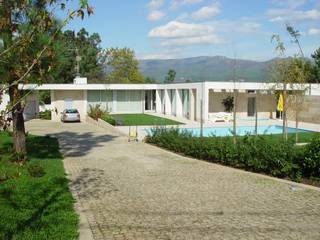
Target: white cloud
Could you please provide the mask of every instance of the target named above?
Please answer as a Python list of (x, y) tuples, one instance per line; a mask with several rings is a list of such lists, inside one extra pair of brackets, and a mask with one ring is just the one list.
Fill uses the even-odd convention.
[(228, 42), (226, 40), (219, 37), (216, 35), (212, 34), (210, 35), (202, 36), (190, 37), (182, 38), (178, 38), (166, 40), (161, 42), (161, 46), (178, 46), (195, 45), (214, 44), (224, 44)]
[(308, 10), (304, 11), (300, 10), (296, 10), (281, 8), (277, 9), (271, 9), (266, 12), (266, 14), (269, 18), (269, 21), (273, 22), (286, 21), (293, 21), (297, 22), (304, 21), (313, 21), (320, 20), (320, 11), (316, 9)]
[(141, 54), (139, 57), (139, 59), (175, 59), (179, 57), (183, 51), (181, 48), (174, 48), (168, 47), (170, 48), (166, 48), (160, 52), (153, 53), (149, 53)]
[(176, 10), (179, 6), (184, 5), (190, 5), (197, 4), (203, 2), (203, 0), (172, 0), (170, 5), (170, 9), (172, 10)]
[(148, 15), (148, 20), (152, 21), (156, 21), (162, 19), (165, 15), (165, 13), (161, 11), (157, 10), (155, 10), (151, 11)]
[(164, 2), (164, 0), (152, 0), (148, 3), (148, 7), (152, 9), (154, 9), (158, 8), (162, 6)]
[(195, 19), (207, 19), (215, 16), (219, 14), (220, 13), (220, 9), (218, 5), (219, 4), (214, 3), (214, 4), (207, 6), (205, 6), (201, 8), (193, 13), (192, 12), (192, 17)]
[(158, 38), (169, 38), (186, 37), (201, 36), (208, 35), (214, 31), (213, 27), (208, 25), (202, 24), (185, 23), (176, 21), (171, 21), (165, 25), (157, 27), (153, 29), (149, 32), (149, 37)]
[(305, 4), (308, 1), (306, 0), (272, 0), (273, 3), (279, 6), (289, 8), (294, 9)]
[(318, 28), (311, 28), (310, 30), (309, 28), (308, 35), (315, 36), (320, 36), (320, 29)]

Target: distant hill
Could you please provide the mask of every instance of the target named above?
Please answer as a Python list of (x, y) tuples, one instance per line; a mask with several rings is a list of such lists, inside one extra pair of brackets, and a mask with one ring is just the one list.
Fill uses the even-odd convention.
[[(169, 69), (174, 69), (177, 73), (175, 82), (185, 82), (186, 80), (190, 80), (194, 82), (199, 81), (228, 81), (233, 79), (234, 59), (220, 56), (215, 56), (211, 57), (197, 57), (181, 59), (155, 60), (140, 60), (140, 70), (145, 77), (151, 77), (155, 79), (159, 82), (163, 81)], [(237, 59), (236, 62), (236, 75), (238, 79), (242, 79), (249, 82), (261, 82), (270, 81), (269, 72), (269, 64), (275, 60), (261, 62)]]

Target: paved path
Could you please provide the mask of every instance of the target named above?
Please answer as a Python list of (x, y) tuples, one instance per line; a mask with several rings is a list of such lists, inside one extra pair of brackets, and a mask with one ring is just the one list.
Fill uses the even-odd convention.
[[(260, 176), (221, 166), (179, 156), (149, 145), (141, 143), (128, 143), (124, 137), (119, 136), (116, 132), (99, 128), (88, 124), (65, 124), (42, 121), (32, 121), (27, 124), (27, 129), (34, 134), (52, 133), (59, 138), (61, 147), (65, 157), (64, 163), (70, 179), (72, 191), (77, 201), (78, 210), (81, 214), (82, 219), (87, 219), (95, 239), (229, 239), (320, 239), (320, 192), (315, 190), (301, 187), (291, 190), (289, 184)], [(89, 239), (88, 232), (82, 231), (81, 239)]]

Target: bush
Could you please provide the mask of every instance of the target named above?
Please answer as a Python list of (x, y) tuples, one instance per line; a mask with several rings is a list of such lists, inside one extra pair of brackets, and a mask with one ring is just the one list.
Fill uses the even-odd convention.
[(116, 121), (113, 117), (106, 113), (102, 115), (101, 119), (114, 126), (116, 125)]
[(100, 118), (105, 114), (107, 114), (107, 112), (105, 110), (101, 109), (101, 105), (99, 104), (95, 104), (97, 105), (89, 105), (89, 110), (88, 115), (92, 118), (97, 121)]
[(43, 167), (39, 165), (35, 164), (32, 164), (27, 167), (28, 173), (31, 175), (29, 176), (36, 177), (41, 177), (45, 175), (45, 171)]
[(232, 137), (209, 137), (201, 138), (193, 136), (191, 133), (182, 131), (178, 129), (168, 129), (160, 128), (151, 130), (151, 134), (147, 137), (146, 142), (151, 143), (178, 153), (204, 160), (211, 162), (218, 163), (255, 172), (262, 173), (278, 177), (288, 177), (294, 179), (298, 179), (301, 175), (300, 166), (298, 161), (301, 156), (301, 151), (295, 146), (293, 142), (284, 142), (280, 140), (274, 140), (260, 136), (251, 136), (239, 137), (235, 146)]
[(39, 118), (45, 120), (51, 120), (51, 111), (49, 110), (45, 110), (47, 111), (41, 112), (39, 114)]
[(308, 146), (306, 147), (304, 160), (302, 163), (304, 176), (305, 175), (309, 177), (318, 178), (320, 177), (320, 138), (318, 137), (319, 138), (314, 138)]

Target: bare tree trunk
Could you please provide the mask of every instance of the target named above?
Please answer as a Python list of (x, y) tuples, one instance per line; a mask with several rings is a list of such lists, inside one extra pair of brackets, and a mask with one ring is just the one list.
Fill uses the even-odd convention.
[(286, 105), (287, 97), (287, 91), (286, 87), (287, 89), (286, 83), (284, 83), (283, 98), (283, 138), (286, 142), (288, 140), (287, 127), (287, 103)]
[(19, 153), (26, 153), (25, 128), (23, 114), (23, 109), (20, 101), (19, 100), (20, 96), (19, 92), (18, 85), (13, 85), (13, 86), (9, 88), (10, 102), (10, 103), (15, 105), (12, 110), (12, 118), (13, 134), (13, 138), (14, 144), (13, 142), (15, 152)]
[(255, 135), (258, 135), (258, 93), (256, 94), (255, 107)]
[(236, 125), (237, 126), (236, 118), (237, 110), (237, 93), (235, 89), (234, 90), (234, 97), (233, 95), (234, 99), (233, 114), (233, 142), (235, 145), (237, 141), (236, 137), (237, 133)]
[[(14, 150), (18, 153), (26, 153), (25, 130), (23, 115), (23, 109), (21, 105), (18, 84), (16, 84), (9, 87), (10, 103), (12, 107), (11, 111), (12, 115), (13, 136), (14, 146)], [(13, 43), (12, 39), (13, 35), (11, 30), (12, 22), (11, 15), (12, 9), (9, 7), (3, 11), (3, 19), (5, 23), (5, 26), (3, 30), (3, 37), (4, 49), (8, 49)], [(15, 80), (13, 75), (9, 73), (9, 79), (7, 79), (7, 84), (12, 84)], [(4, 7), (9, 6), (6, 0), (0, 0), (0, 7)], [(14, 69), (7, 69), (8, 72), (12, 71)]]

